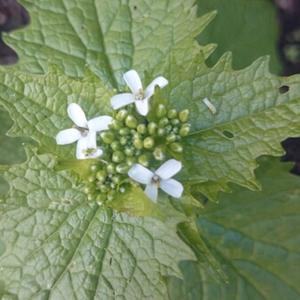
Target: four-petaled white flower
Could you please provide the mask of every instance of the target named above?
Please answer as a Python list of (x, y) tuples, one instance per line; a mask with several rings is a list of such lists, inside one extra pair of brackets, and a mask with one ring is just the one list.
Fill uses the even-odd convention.
[(56, 137), (56, 142), (60, 145), (64, 145), (73, 143), (77, 141), (77, 146), (76, 155), (77, 159), (85, 159), (96, 158), (102, 155), (103, 151), (99, 148), (97, 148), (96, 133), (102, 131), (107, 130), (109, 125), (112, 121), (112, 117), (108, 116), (102, 116), (94, 118), (88, 121), (85, 114), (79, 105), (75, 103), (71, 103), (73, 104), (69, 104), (67, 111), (70, 118), (76, 125), (72, 128), (66, 129), (59, 132)]
[(155, 90), (155, 86), (159, 86), (161, 88), (165, 87), (168, 83), (167, 79), (161, 76), (154, 79), (148, 86), (144, 91), (141, 80), (138, 74), (135, 70), (131, 70), (126, 72), (123, 77), (126, 83), (130, 89), (132, 93), (124, 93), (115, 95), (111, 99), (111, 104), (113, 109), (118, 109), (129, 104), (134, 103), (139, 114), (146, 116), (149, 111), (149, 100), (153, 95)]
[(183, 192), (183, 187), (181, 183), (176, 180), (171, 178), (181, 170), (182, 166), (181, 162), (174, 159), (170, 159), (161, 165), (157, 170), (153, 172), (138, 163), (132, 166), (128, 173), (129, 177), (138, 182), (146, 185), (145, 193), (152, 201), (156, 202), (158, 193), (158, 189), (159, 187), (165, 192), (175, 198), (180, 198)]

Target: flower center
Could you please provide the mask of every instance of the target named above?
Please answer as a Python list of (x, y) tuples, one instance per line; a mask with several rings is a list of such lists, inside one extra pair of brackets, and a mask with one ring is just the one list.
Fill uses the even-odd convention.
[(82, 137), (86, 137), (88, 135), (89, 131), (89, 129), (88, 128), (80, 127), (76, 126), (75, 128), (81, 133)]
[(84, 155), (87, 157), (88, 157), (96, 153), (97, 149), (93, 148), (88, 148), (84, 150), (83, 151)]
[(160, 179), (158, 175), (154, 175), (152, 178), (152, 183), (158, 186), (159, 186), (160, 182)]
[(139, 100), (137, 101), (142, 100), (144, 99), (144, 92), (141, 88), (134, 96), (135, 100)]

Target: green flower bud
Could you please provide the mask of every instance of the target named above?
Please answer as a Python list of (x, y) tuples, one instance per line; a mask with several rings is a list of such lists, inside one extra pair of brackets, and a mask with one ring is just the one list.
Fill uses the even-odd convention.
[(115, 195), (115, 191), (109, 191), (107, 194), (107, 199), (108, 201), (112, 201), (113, 200)]
[(138, 162), (144, 166), (147, 167), (149, 164), (149, 157), (145, 154), (142, 155), (138, 157)]
[(120, 138), (120, 144), (122, 145), (126, 145), (128, 141), (127, 137), (124, 137), (124, 136)]
[(153, 138), (152, 137), (148, 137), (144, 139), (143, 144), (144, 148), (149, 149), (153, 148), (153, 147), (155, 143)]
[(84, 188), (84, 193), (87, 194), (92, 193), (92, 188), (87, 186)]
[(110, 127), (117, 130), (123, 127), (123, 126), (122, 122), (121, 122), (117, 120), (113, 120), (111, 124), (110, 123)]
[(126, 188), (123, 186), (122, 185), (119, 189), (120, 194), (121, 193), (125, 193), (126, 192)]
[(170, 109), (168, 112), (168, 118), (173, 119), (177, 117), (177, 113), (176, 109)]
[(156, 160), (160, 160), (160, 161), (164, 159), (165, 157), (163, 150), (159, 147), (156, 147), (153, 153), (154, 157)]
[(142, 149), (143, 147), (143, 142), (139, 139), (134, 139), (133, 142), (134, 147), (137, 149)]
[(141, 138), (141, 134), (135, 131), (135, 132), (132, 133), (133, 140), (134, 139), (140, 139)]
[(172, 125), (167, 125), (165, 128), (166, 133), (170, 133), (172, 130)]
[(96, 173), (96, 177), (99, 182), (104, 182), (107, 176), (107, 172), (105, 170), (101, 170)]
[(182, 137), (184, 137), (188, 135), (190, 131), (190, 126), (189, 124), (185, 124), (180, 128), (179, 133), (179, 135)]
[(166, 141), (169, 143), (175, 142), (176, 140), (176, 135), (174, 133), (170, 133), (166, 138)]
[(177, 134), (179, 132), (179, 128), (175, 127), (172, 129), (172, 133)]
[(151, 121), (148, 125), (148, 131), (150, 135), (154, 135), (157, 127), (156, 123), (152, 122)]
[(125, 123), (127, 127), (132, 128), (133, 128), (133, 129), (137, 127), (138, 123), (137, 120), (134, 116), (130, 115), (129, 114), (126, 118)]
[(104, 143), (109, 144), (111, 144), (114, 140), (115, 139), (114, 134), (110, 131), (104, 131), (106, 132), (102, 132), (100, 135)]
[(129, 169), (129, 167), (127, 163), (124, 163), (117, 165), (116, 169), (117, 173), (123, 174), (127, 174), (127, 173)]
[(159, 128), (157, 132), (157, 135), (160, 136), (164, 136), (166, 134), (166, 130), (163, 128)]
[(169, 121), (168, 118), (164, 118), (160, 120), (158, 126), (159, 124), (159, 127), (163, 128), (168, 125)]
[(98, 169), (98, 166), (96, 165), (92, 165), (90, 168), (91, 172), (96, 173)]
[(179, 120), (183, 123), (188, 121), (189, 114), (189, 110), (187, 109), (184, 110), (179, 113)]
[(112, 180), (114, 183), (118, 185), (121, 181), (121, 177), (117, 175), (114, 175), (112, 178)]
[(87, 200), (90, 201), (94, 200), (94, 195), (92, 194), (88, 194), (87, 196)]
[(124, 156), (123, 152), (119, 151), (117, 151), (113, 153), (112, 157), (112, 161), (116, 163), (119, 163), (125, 159), (125, 154)]
[(110, 188), (115, 189), (116, 185), (116, 184), (112, 182), (111, 184), (110, 182)]
[(142, 134), (146, 134), (147, 132), (147, 128), (145, 124), (139, 124), (137, 127), (137, 129), (138, 133)]
[(127, 165), (130, 167), (135, 163), (136, 163), (136, 159), (133, 157), (128, 157), (126, 160)]
[(99, 204), (105, 202), (106, 198), (107, 197), (103, 194), (98, 194), (96, 198), (96, 202)]
[(127, 147), (126, 147), (124, 151), (124, 152), (126, 156), (130, 156), (130, 157), (134, 155), (134, 149)]
[(116, 151), (116, 150), (120, 149), (120, 143), (117, 141), (115, 141), (111, 143), (111, 146), (112, 150)]
[(128, 128), (122, 128), (119, 130), (119, 134), (122, 136), (125, 136), (130, 134), (130, 129)]
[(165, 106), (166, 105), (160, 104), (159, 104), (156, 110), (156, 115), (158, 118), (162, 118), (163, 117), (167, 114), (167, 110)]
[(122, 109), (117, 113), (116, 118), (117, 120), (122, 122), (127, 116), (128, 115), (128, 111), (126, 109)]
[(178, 153), (182, 153), (183, 152), (183, 148), (181, 144), (179, 143), (175, 143), (177, 142), (170, 144), (170, 146), (171, 150)]
[(107, 193), (109, 189), (108, 188), (106, 185), (103, 184), (99, 186), (99, 188), (102, 194), (103, 193)]
[(111, 163), (109, 163), (106, 167), (107, 172), (110, 174), (114, 174), (115, 172), (115, 165)]
[(135, 153), (136, 156), (139, 156), (141, 154), (141, 150), (136, 150)]
[(172, 125), (176, 126), (176, 125), (180, 124), (180, 123), (179, 119), (175, 118), (177, 119), (172, 119), (171, 121)]
[(88, 182), (93, 183), (95, 180), (95, 176), (92, 175), (88, 177)]

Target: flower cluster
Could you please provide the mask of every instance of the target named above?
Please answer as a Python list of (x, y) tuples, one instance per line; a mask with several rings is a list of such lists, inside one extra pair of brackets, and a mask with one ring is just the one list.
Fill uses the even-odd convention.
[[(84, 113), (78, 104), (73, 103), (68, 106), (68, 115), (74, 123), (74, 127), (60, 131), (56, 137), (57, 144), (63, 145), (77, 142), (76, 159), (95, 159), (91, 169), (91, 174), (87, 181), (86, 192), (90, 200), (95, 200), (102, 203), (113, 200), (117, 193), (125, 192), (129, 184), (145, 184), (145, 193), (152, 201), (156, 202), (159, 188), (176, 199), (182, 196), (183, 190), (183, 185), (172, 177), (182, 169), (182, 163), (172, 157), (179, 157), (184, 150), (180, 140), (189, 134), (190, 126), (187, 122), (189, 110), (177, 111), (164, 102), (150, 104), (150, 99), (154, 95), (156, 85), (163, 89), (169, 82), (163, 77), (158, 77), (144, 90), (139, 76), (136, 71), (132, 70), (124, 74), (124, 79), (132, 93), (124, 93), (113, 96), (111, 100), (112, 107), (115, 111), (113, 116), (102, 116), (94, 118), (88, 121)], [(99, 142), (102, 146), (98, 147)]]

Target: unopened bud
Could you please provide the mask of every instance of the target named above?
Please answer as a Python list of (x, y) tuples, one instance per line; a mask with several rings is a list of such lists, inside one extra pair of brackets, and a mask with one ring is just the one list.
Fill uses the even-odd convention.
[(127, 163), (124, 163), (117, 165), (116, 169), (117, 173), (124, 174), (126, 174), (128, 172), (129, 168), (128, 164)]
[(111, 144), (113, 142), (115, 138), (114, 139), (114, 135), (113, 133), (109, 131), (104, 131), (106, 132), (102, 132), (100, 135), (104, 143), (109, 144)]
[(177, 113), (176, 109), (170, 109), (168, 112), (168, 118), (172, 119), (177, 117)]
[(153, 153), (154, 157), (156, 160), (160, 160), (160, 161), (164, 159), (165, 156), (163, 151), (160, 147), (156, 147)]
[(163, 128), (159, 128), (157, 131), (157, 135), (160, 136), (160, 137), (165, 135), (166, 134), (166, 130)]
[(124, 151), (124, 152), (126, 156), (130, 156), (130, 157), (134, 155), (134, 149), (127, 147), (126, 147)]
[(168, 125), (169, 121), (168, 118), (164, 118), (160, 120), (158, 124), (159, 126), (159, 127), (163, 128)]
[(147, 132), (147, 128), (145, 124), (139, 124), (137, 127), (137, 132), (141, 134), (146, 134)]
[(126, 160), (127, 165), (130, 167), (134, 164), (136, 163), (136, 159), (132, 157), (128, 157)]
[(183, 152), (183, 148), (181, 144), (179, 143), (175, 143), (177, 142), (170, 144), (170, 146), (171, 150), (178, 153), (182, 153)]
[(90, 168), (91, 172), (95, 173), (96, 171), (97, 173), (98, 167), (97, 165), (96, 165), (92, 165)]
[(166, 141), (169, 143), (175, 142), (176, 140), (176, 135), (174, 133), (170, 133), (166, 138)]
[(149, 157), (145, 154), (142, 155), (138, 157), (138, 162), (144, 166), (147, 167), (149, 164)]
[(184, 137), (188, 135), (190, 131), (190, 126), (189, 124), (185, 124), (180, 128), (179, 133), (179, 135), (182, 137)]
[(110, 146), (111, 146), (112, 150), (116, 151), (116, 150), (120, 149), (120, 143), (117, 141), (113, 141), (115, 142), (112, 142)]
[(154, 122), (150, 122), (148, 125), (148, 131), (150, 135), (154, 135), (156, 131), (157, 126)]
[(128, 128), (122, 128), (119, 130), (119, 134), (122, 136), (125, 136), (130, 134), (130, 129)]
[(101, 170), (96, 173), (96, 177), (99, 182), (104, 182), (106, 178), (107, 174), (104, 170)]
[(153, 148), (154, 144), (155, 143), (153, 138), (149, 137), (148, 137), (144, 139), (143, 144), (144, 148), (149, 149)]
[(167, 110), (165, 106), (166, 105), (160, 104), (159, 104), (156, 110), (156, 115), (158, 118), (162, 118), (163, 117), (167, 114)]
[(183, 123), (187, 122), (188, 120), (189, 114), (189, 110), (187, 109), (184, 110), (179, 113), (179, 120)]
[(130, 115), (129, 114), (126, 118), (125, 123), (127, 127), (132, 128), (136, 128), (138, 124), (137, 120), (134, 116)]
[(99, 186), (100, 191), (103, 193), (107, 193), (108, 191), (108, 187), (105, 185), (103, 184)]
[(106, 167), (107, 172), (110, 174), (114, 174), (115, 172), (115, 165), (111, 163), (109, 163)]
[(122, 145), (126, 145), (128, 140), (127, 137), (122, 136), (120, 139), (120, 144)]
[(122, 128), (123, 125), (122, 122), (121, 122), (117, 120), (113, 120), (111, 124), (110, 123), (110, 127), (117, 130), (118, 129)]
[(119, 184), (121, 181), (121, 180), (120, 176), (116, 175), (115, 174), (112, 178), (112, 180), (115, 184)]
[(94, 200), (94, 195), (92, 194), (88, 194), (87, 196), (87, 200), (90, 201)]
[(176, 125), (180, 124), (180, 123), (179, 119), (176, 118), (171, 120), (172, 125), (176, 126)]
[(118, 112), (116, 116), (116, 119), (119, 121), (123, 121), (127, 116), (128, 115), (128, 111), (126, 109), (122, 109), (119, 111)]
[(143, 142), (139, 139), (134, 139), (133, 142), (134, 147), (137, 149), (142, 149), (143, 147)]
[(92, 175), (88, 177), (88, 182), (93, 183), (95, 180), (95, 176)]
[(113, 153), (112, 157), (112, 161), (116, 163), (118, 163), (124, 160), (125, 158), (124, 154), (122, 153), (124, 152), (118, 151), (117, 151)]

